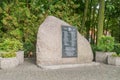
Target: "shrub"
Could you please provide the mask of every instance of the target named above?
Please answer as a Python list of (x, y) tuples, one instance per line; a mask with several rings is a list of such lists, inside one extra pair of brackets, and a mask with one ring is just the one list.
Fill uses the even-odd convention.
[(120, 57), (120, 54), (115, 53), (111, 55), (114, 57)]
[(3, 52), (5, 53), (1, 53), (1, 57), (3, 58), (7, 58), (16, 57), (16, 53), (14, 52)]
[(22, 50), (23, 49), (23, 45), (20, 41), (15, 39), (8, 38), (6, 39), (0, 43), (0, 55), (2, 58), (6, 58), (15, 57), (16, 55), (16, 53), (15, 52), (19, 50)]
[(100, 51), (109, 52), (113, 51), (114, 47), (114, 38), (110, 36), (102, 36), (99, 40), (97, 47), (98, 50)]
[(0, 58), (1, 56), (1, 51), (0, 53)]
[(24, 56), (27, 57), (29, 56), (27, 55), (31, 52), (34, 52), (35, 48), (33, 44), (29, 41), (26, 41), (23, 46), (24, 46), (24, 52), (25, 50)]
[(15, 51), (13, 52), (20, 50), (24, 49), (23, 48), (23, 45), (20, 41), (15, 39), (10, 39), (8, 38), (6, 39), (2, 42), (0, 44), (0, 51), (6, 51), (4, 52)]
[(114, 46), (114, 51), (118, 54), (120, 54), (120, 43), (116, 43)]

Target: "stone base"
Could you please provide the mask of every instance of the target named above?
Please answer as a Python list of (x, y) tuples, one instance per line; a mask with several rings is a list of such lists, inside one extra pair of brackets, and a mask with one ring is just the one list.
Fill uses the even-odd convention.
[(113, 52), (96, 52), (96, 57), (95, 58), (96, 62), (104, 63), (108, 63), (108, 62), (107, 59), (108, 61), (108, 56), (113, 54)]
[(120, 57), (118, 57), (108, 56), (108, 64), (113, 65), (120, 66)]
[(16, 51), (16, 56), (19, 62), (19, 64), (22, 64), (24, 61), (24, 51), (18, 51), (17, 53)]
[(20, 63), (21, 65), (24, 61), (24, 51), (20, 51), (16, 52), (16, 57), (10, 58), (1, 58), (0, 56), (0, 68), (3, 69), (13, 68), (19, 65)]
[(13, 68), (17, 66), (19, 63), (16, 57), (12, 57), (14, 58), (1, 58), (0, 63), (0, 68), (3, 69)]
[(0, 56), (0, 70), (1, 68), (1, 60), (2, 58)]
[(79, 64), (69, 64), (57, 65), (43, 66), (45, 65), (38, 64), (38, 68), (39, 67), (46, 70), (49, 69), (56, 69), (69, 68), (80, 67), (84, 66), (88, 66), (99, 65), (99, 63), (93, 62), (89, 63)]

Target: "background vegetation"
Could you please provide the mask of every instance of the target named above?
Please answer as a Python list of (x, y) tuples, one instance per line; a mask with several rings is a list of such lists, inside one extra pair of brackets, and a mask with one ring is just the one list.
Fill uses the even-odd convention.
[[(100, 34), (108, 35), (108, 31), (115, 39), (115, 42), (120, 43), (120, 0), (76, 0), (0, 0), (0, 42), (2, 43), (6, 38), (15, 39), (19, 40), (23, 44), (26, 55), (28, 54), (32, 51), (34, 53), (35, 53), (36, 39), (38, 28), (39, 26), (48, 15), (52, 15), (57, 17), (65, 21), (74, 26), (76, 26), (80, 33), (84, 35), (89, 41), (92, 44), (96, 44), (96, 41), (99, 36), (97, 33), (98, 31), (98, 34), (100, 29)], [(101, 30), (101, 27), (102, 28), (104, 29)]]

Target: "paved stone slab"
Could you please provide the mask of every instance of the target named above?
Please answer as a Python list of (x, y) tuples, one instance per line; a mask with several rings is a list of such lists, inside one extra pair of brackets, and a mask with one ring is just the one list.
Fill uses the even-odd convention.
[(17, 67), (12, 69), (0, 70), (0, 80), (120, 80), (120, 68), (119, 66), (115, 66), (103, 64), (91, 66), (83, 66), (75, 68), (62, 69), (48, 70), (44, 70), (40, 68), (38, 68), (35, 64), (34, 60), (32, 59), (27, 59), (26, 61), (26, 58), (24, 64), (22, 64)]
[(68, 68), (72, 68), (81, 67), (88, 66), (92, 66), (97, 65), (95, 66), (100, 65), (100, 63), (92, 62), (90, 63), (78, 64), (68, 64), (58, 65), (46, 66), (42, 66), (41, 64), (41, 68), (44, 69), (48, 70), (49, 69), (57, 69)]

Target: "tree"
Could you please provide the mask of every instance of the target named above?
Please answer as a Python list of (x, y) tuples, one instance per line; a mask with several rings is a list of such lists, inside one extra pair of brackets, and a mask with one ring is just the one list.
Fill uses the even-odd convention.
[(98, 23), (98, 27), (97, 31), (98, 29), (97, 36), (97, 43), (98, 43), (100, 38), (101, 38), (103, 34), (103, 30), (104, 20), (104, 14), (105, 2), (104, 0), (99, 0), (99, 10)]
[(120, 3), (120, 0), (113, 0), (115, 1), (111, 0), (108, 0), (106, 1), (105, 10), (106, 8), (105, 13), (105, 24), (104, 29), (108, 31), (110, 31), (111, 35), (115, 38), (115, 42), (119, 42), (120, 44), (120, 30), (119, 32), (120, 28), (120, 5), (119, 7)]
[(87, 17), (88, 8), (89, 0), (85, 0), (85, 5), (83, 18), (81, 26), (81, 28), (80, 32), (83, 33), (83, 29), (85, 28), (85, 24)]

